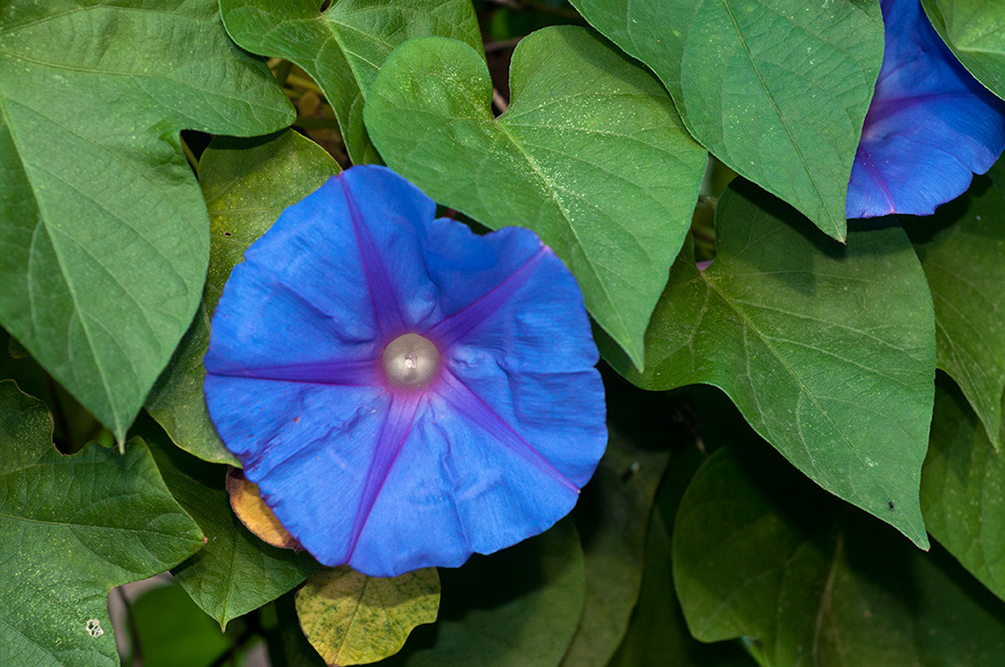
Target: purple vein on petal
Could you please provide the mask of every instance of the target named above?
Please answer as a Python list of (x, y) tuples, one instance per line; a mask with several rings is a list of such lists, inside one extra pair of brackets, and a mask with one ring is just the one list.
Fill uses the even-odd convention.
[(406, 394), (393, 395), (388, 412), (380, 431), (373, 458), (369, 468), (354, 522), (350, 539), (343, 562), (348, 562), (356, 548), (357, 543), (393, 465), (412, 427), (423, 392), (411, 392)]
[(548, 250), (542, 247), (518, 269), (501, 283), (469, 305), (438, 323), (427, 332), (428, 337), (446, 347), (459, 340), (503, 307), (506, 302), (532, 277), (534, 271), (543, 259)]
[(384, 340), (404, 330), (403, 320), (395, 291), (377, 246), (370, 233), (364, 218), (345, 179), (339, 178), (346, 200), (353, 228), (361, 255), (378, 329)]
[(558, 470), (528, 442), (517, 433), (501, 418), (476, 394), (445, 367), (440, 375), (447, 388), (437, 391), (439, 395), (469, 420), (487, 432), (500, 443), (532, 466), (540, 470), (560, 484), (577, 493), (580, 489)]
[(378, 386), (384, 381), (379, 371), (379, 359), (364, 359), (363, 360), (318, 362), (309, 364), (285, 365), (273, 365), (266, 367), (250, 367), (222, 365), (218, 363), (207, 369), (207, 373), (217, 376), (282, 381), (297, 383), (344, 386)]
[(869, 151), (864, 142), (861, 142), (857, 150), (856, 158), (861, 166), (867, 171), (874, 184), (878, 185), (886, 199), (887, 214), (895, 211), (895, 204), (884, 177), (882, 173), (875, 164)]

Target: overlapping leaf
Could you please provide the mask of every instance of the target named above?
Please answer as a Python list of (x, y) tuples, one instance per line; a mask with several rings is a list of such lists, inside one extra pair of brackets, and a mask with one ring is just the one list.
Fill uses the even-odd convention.
[(309, 555), (267, 545), (252, 534), (232, 512), (228, 493), (224, 489), (225, 467), (199, 461), (166, 442), (152, 441), (152, 451), (165, 482), (180, 504), (193, 516), (207, 538), (205, 548), (172, 570), (175, 579), (204, 611), (224, 626), (232, 620), (271, 601), (300, 584), (320, 567)]
[(205, 372), (201, 361), (208, 348), (210, 318), (232, 268), (242, 260), (244, 251), (275, 222), (282, 210), (306, 196), (340, 169), (333, 159), (314, 143), (290, 130), (274, 136), (250, 140), (216, 139), (204, 153), (200, 163), (200, 182), (210, 215), (211, 247), (209, 270), (202, 303), (192, 324), (168, 367), (159, 379), (147, 401), (147, 409), (164, 428), (178, 446), (205, 460), (238, 464), (218, 437), (206, 409), (203, 388)]
[(622, 435), (612, 432), (608, 448), (575, 513), (584, 549), (586, 582), (586, 603), (576, 633), (561, 663), (568, 667), (605, 667), (615, 653), (626, 630), (640, 590), (646, 539), (646, 518), (651, 512), (656, 490), (669, 457), (669, 451), (648, 451), (634, 446)]
[(765, 449), (755, 448), (739, 453), (724, 449), (713, 455), (696, 474), (681, 503), (673, 536), (674, 580), (689, 627), (698, 640), (712, 641), (741, 636), (750, 637), (763, 665), (785, 667), (804, 664), (996, 666), (1005, 662), (1005, 604), (983, 589), (939, 548), (927, 555), (879, 523), (844, 507), (811, 485)]
[(680, 667), (752, 667), (756, 664), (736, 642), (722, 642), (714, 644), (701, 643), (692, 638), (676, 598), (671, 573), (671, 540), (662, 511), (656, 507), (649, 524), (645, 556), (645, 568), (641, 594), (625, 639), (611, 663), (610, 667), (660, 667), (665, 664)]
[(156, 3), (129, 0), (88, 2), (13, 0), (0, 9), (0, 247), (5, 248), (0, 258), (0, 321), (52, 375), (121, 439), (193, 317), (204, 280), (208, 253), (207, 218), (195, 181), (182, 153), (178, 132), (182, 127), (239, 136), (273, 131), (293, 121), (292, 110), (263, 64), (237, 49), (223, 30), (214, 0)]
[[(687, 486), (695, 472), (707, 457), (697, 446), (676, 447), (660, 485), (647, 527), (641, 592), (624, 639), (609, 667), (659, 667), (663, 665), (678, 667), (702, 667), (751, 666), (756, 664), (737, 642), (703, 643), (694, 639), (689, 632), (675, 592), (672, 578), (671, 535), (678, 506)], [(735, 413), (735, 409), (721, 393), (709, 388), (708, 392), (723, 409), (706, 414), (715, 414), (717, 425), (723, 413)], [(702, 440), (714, 445), (715, 436), (709, 439), (710, 429), (703, 426), (701, 430)], [(739, 415), (731, 415), (727, 422), (737, 422), (747, 428)], [(654, 420), (648, 419), (648, 428), (652, 428)]]
[(441, 570), (442, 596), (439, 618), (435, 625), (417, 628), (401, 651), (384, 664), (414, 667), (468, 667), (472, 665), (487, 667), (552, 667), (558, 664), (575, 631), (583, 608), (585, 592), (583, 555), (574, 523), (564, 519), (547, 532), (489, 557), (475, 556), (462, 568)]
[(315, 0), (220, 0), (220, 9), (228, 32), (239, 45), (255, 53), (288, 59), (303, 68), (318, 82), (335, 112), (349, 156), (355, 164), (380, 162), (380, 157), (373, 148), (363, 123), (363, 110), (368, 91), (383, 62), (395, 47), (410, 39), (428, 36), (439, 36), (461, 40), (474, 48), (481, 49), (481, 40), (475, 15), (470, 0), (334, 0), (321, 12), (322, 3)]
[(933, 299), (936, 325), (936, 353), (938, 367), (949, 373), (960, 386), (977, 413), (994, 447), (1000, 450), (1002, 439), (1002, 399), (1005, 388), (1005, 265), (1005, 225), (1001, 214), (1005, 209), (1005, 194), (999, 179), (1005, 175), (1005, 169), (996, 166), (991, 173), (997, 180), (978, 178), (968, 194), (957, 201), (940, 208), (932, 218), (905, 219), (905, 229), (909, 232), (926, 274)]
[(923, 471), (921, 494), (922, 506), (929, 532), (976, 577), (999, 597), (1005, 600), (1005, 460), (992, 447), (979, 421), (958, 391), (947, 383), (938, 388), (929, 451)]
[(757, 432), (821, 486), (897, 527), (920, 546), (928, 545), (917, 497), (934, 396), (935, 342), (932, 305), (924, 275), (904, 232), (898, 227), (875, 228), (853, 233), (844, 247), (823, 238), (797, 212), (747, 183), (731, 185), (718, 204), (716, 223), (718, 255), (707, 271), (697, 270), (689, 245), (674, 265), (666, 291), (656, 309), (646, 337), (647, 371), (639, 375), (609, 342), (601, 350), (619, 371), (644, 388), (662, 390), (700, 382), (723, 388)]
[(0, 665), (59, 665), (69, 667), (117, 666), (119, 662), (106, 606), (108, 593), (114, 586), (149, 577), (176, 564), (203, 546), (199, 528), (170, 495), (143, 440), (131, 439), (122, 455), (93, 443), (74, 456), (62, 456), (51, 443), (52, 422), (44, 404), (20, 392), (12, 381), (0, 381), (0, 558)]
[(128, 621), (135, 634), (132, 638), (137, 643), (132, 646), (133, 661), (123, 660), (124, 664), (135, 663), (139, 657), (142, 661), (142, 667), (212, 667), (223, 662), (228, 652), (235, 649), (234, 643), (235, 637), (229, 637), (222, 633), (218, 624), (195, 605), (187, 593), (177, 583), (156, 587), (142, 594), (128, 609)]
[(845, 196), (855, 154), (883, 57), (883, 26), (879, 3), (841, 0), (572, 0), (572, 4), (603, 34), (651, 68), (667, 86), (686, 125), (696, 139), (730, 167), (795, 206), (830, 236), (841, 239), (845, 236)]
[(705, 167), (705, 152), (689, 138), (664, 90), (648, 72), (614, 51), (608, 43), (584, 28), (545, 28), (523, 39), (513, 55), (510, 73), (511, 103), (505, 114), (494, 120), (490, 107), (492, 87), (482, 56), (460, 42), (433, 39), (416, 40), (398, 48), (386, 62), (371, 91), (365, 113), (368, 128), (385, 161), (441, 203), (461, 211), (492, 228), (514, 225), (530, 226), (564, 260), (581, 285), (589, 312), (641, 368), (643, 364), (642, 337), (670, 265), (686, 234)]
[(921, 0), (926, 13), (936, 30), (964, 66), (982, 83), (1000, 97), (1005, 97), (1005, 6), (997, 0)]
[(373, 578), (356, 572), (347, 566), (324, 570), (312, 576), (296, 594), (296, 607), (299, 620), (306, 636), (329, 665), (355, 665), (375, 662), (398, 652), (415, 626), (435, 622), (440, 600), (440, 585), (436, 568), (427, 568), (390, 578)]

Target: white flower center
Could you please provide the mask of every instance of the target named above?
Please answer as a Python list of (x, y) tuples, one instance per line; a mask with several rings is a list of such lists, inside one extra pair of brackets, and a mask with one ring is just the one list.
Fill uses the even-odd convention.
[(440, 353), (431, 341), (415, 333), (408, 333), (398, 337), (388, 344), (382, 356), (382, 363), (387, 379), (393, 386), (410, 389), (417, 389), (425, 386), (433, 380), (439, 371), (441, 360)]

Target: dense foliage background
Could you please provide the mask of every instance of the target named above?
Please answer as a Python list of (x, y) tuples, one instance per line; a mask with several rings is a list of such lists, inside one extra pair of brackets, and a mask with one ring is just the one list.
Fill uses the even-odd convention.
[[(324, 0), (0, 0), (0, 410), (0, 665), (162, 665), (327, 664), (492, 665), (1005, 665), (1005, 288), (1005, 167), (997, 165), (934, 215), (845, 220), (847, 186), (885, 50), (879, 0)], [(537, 538), (455, 569), (427, 569), (392, 579), (371, 579), (345, 568), (326, 568), (296, 549), (216, 435), (201, 393), (211, 314), (233, 266), (280, 214), (342, 169), (362, 163), (386, 163), (475, 229), (529, 226), (562, 258), (580, 283), (602, 357), (611, 443), (572, 516)], [(990, 93), (1005, 95), (1005, 6), (993, 0), (921, 0), (941, 40)], [(105, 606), (110, 589), (169, 571), (168, 583), (127, 601), (115, 634)]]

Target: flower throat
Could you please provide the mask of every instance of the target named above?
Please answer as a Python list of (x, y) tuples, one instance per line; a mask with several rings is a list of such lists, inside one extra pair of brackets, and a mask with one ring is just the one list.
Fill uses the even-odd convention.
[(408, 333), (395, 338), (385, 349), (382, 356), (382, 365), (388, 382), (395, 387), (407, 389), (418, 389), (426, 386), (437, 376), (441, 362), (440, 353), (433, 343), (419, 334)]

